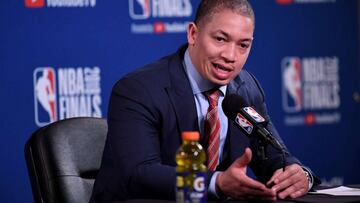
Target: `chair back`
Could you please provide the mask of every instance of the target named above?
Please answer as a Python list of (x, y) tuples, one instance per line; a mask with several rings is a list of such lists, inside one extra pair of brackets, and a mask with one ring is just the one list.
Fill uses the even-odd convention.
[(63, 120), (50, 124), (35, 131), (25, 145), (25, 155), (34, 198), (35, 202), (44, 203), (51, 203), (60, 202), (75, 203), (89, 202), (95, 178), (100, 167), (107, 131), (107, 125), (106, 120), (101, 118), (80, 117)]

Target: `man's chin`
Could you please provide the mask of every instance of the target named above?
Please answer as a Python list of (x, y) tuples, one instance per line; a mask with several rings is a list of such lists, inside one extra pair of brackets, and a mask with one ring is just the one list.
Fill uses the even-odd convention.
[(229, 79), (223, 80), (217, 79), (213, 79), (211, 82), (214, 84), (221, 86), (223, 86), (229, 84), (231, 80)]

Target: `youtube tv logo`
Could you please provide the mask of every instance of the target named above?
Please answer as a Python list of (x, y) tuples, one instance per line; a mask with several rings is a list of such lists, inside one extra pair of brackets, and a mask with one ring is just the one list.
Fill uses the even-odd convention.
[(277, 3), (281, 5), (288, 5), (294, 3), (294, 0), (276, 0)]
[(81, 8), (95, 7), (96, 5), (96, 1), (98, 0), (24, 0), (25, 7), (30, 9), (35, 8)]
[(41, 8), (45, 6), (45, 0), (25, 0), (25, 7), (30, 8)]
[(154, 32), (157, 33), (164, 33), (165, 31), (165, 24), (162, 22), (155, 22), (153, 26)]

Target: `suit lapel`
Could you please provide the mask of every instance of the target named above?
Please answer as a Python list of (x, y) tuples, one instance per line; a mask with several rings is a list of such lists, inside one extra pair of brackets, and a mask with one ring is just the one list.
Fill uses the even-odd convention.
[(195, 102), (190, 83), (186, 75), (183, 65), (183, 57), (186, 47), (182, 47), (172, 59), (169, 63), (170, 86), (166, 88), (168, 94), (177, 118), (177, 125), (179, 132), (186, 131), (199, 131)]
[[(224, 157), (232, 163), (234, 160), (241, 156), (244, 152), (245, 148), (249, 146), (249, 140), (245, 134), (237, 127), (234, 121), (229, 120), (228, 123), (228, 131), (226, 143), (227, 145), (224, 150), (224, 155), (227, 157)], [(227, 94), (237, 94), (241, 96), (246, 99), (249, 98), (248, 93), (245, 87), (245, 80), (241, 77), (240, 73), (240, 77), (236, 77), (228, 86), (227, 90)]]

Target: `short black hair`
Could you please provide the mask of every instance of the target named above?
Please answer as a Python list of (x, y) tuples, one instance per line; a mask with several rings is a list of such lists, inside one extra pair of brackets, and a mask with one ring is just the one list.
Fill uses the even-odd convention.
[(253, 23), (255, 27), (255, 17), (254, 12), (251, 5), (250, 4), (247, 0), (201, 0), (201, 1), (197, 9), (195, 18), (194, 22), (198, 25), (205, 21), (210, 20), (210, 19), (214, 14), (223, 10), (227, 9), (244, 16), (251, 18), (253, 22)]

